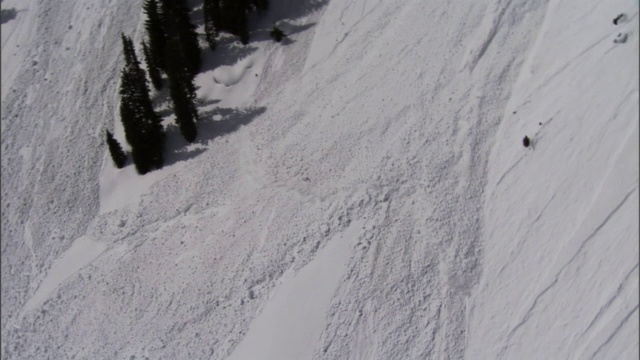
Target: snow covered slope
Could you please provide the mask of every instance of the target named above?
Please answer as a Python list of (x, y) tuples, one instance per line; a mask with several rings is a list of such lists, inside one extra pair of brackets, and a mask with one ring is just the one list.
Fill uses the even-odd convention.
[[(632, 1), (488, 1), (274, 0), (266, 17), (253, 19), (252, 43), (243, 48), (226, 36), (215, 53), (204, 51), (204, 68), (197, 80), (200, 118), (198, 141), (188, 146), (180, 137), (160, 93), (155, 100), (168, 125), (167, 167), (140, 178), (131, 167), (114, 169), (103, 142), (105, 128), (124, 138), (118, 119), (118, 75), (122, 65), (119, 32), (143, 39), (141, 1), (2, 1), (2, 9), (17, 9), (2, 25), (2, 358), (153, 359), (452, 359), (629, 358), (638, 357), (638, 5)], [(290, 37), (282, 45), (271, 42), (267, 32), (275, 21)], [(620, 31), (628, 35), (626, 44), (612, 42)], [(523, 135), (532, 137), (532, 149), (521, 146)], [(627, 15), (616, 27), (611, 20), (623, 11)], [(192, 19), (201, 21), (201, 10), (196, 7)]]
[[(638, 3), (622, 1), (584, 5), (577, 2), (550, 1), (545, 18), (509, 101), (493, 148), (486, 194), (483, 276), (471, 302), (469, 356), (481, 358), (525, 358), (599, 359), (638, 359), (638, 221), (639, 107), (638, 78)], [(534, 149), (524, 152), (518, 141), (526, 134), (533, 139)], [(629, 34), (627, 44), (613, 43), (618, 33)], [(611, 20), (621, 13), (627, 14), (616, 27)]]

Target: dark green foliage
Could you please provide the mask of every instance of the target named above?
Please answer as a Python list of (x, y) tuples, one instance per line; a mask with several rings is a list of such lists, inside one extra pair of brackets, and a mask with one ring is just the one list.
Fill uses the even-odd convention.
[(145, 21), (145, 27), (149, 40), (149, 47), (151, 58), (157, 68), (164, 70), (164, 55), (166, 44), (166, 35), (162, 24), (161, 17), (156, 0), (145, 0), (143, 7), (145, 13), (147, 17)]
[(218, 36), (215, 23), (215, 17), (219, 10), (219, 0), (204, 0), (203, 6), (204, 20), (204, 24), (205, 36), (210, 49), (215, 51), (216, 43), (216, 37)]
[(270, 33), (271, 37), (277, 42), (279, 42), (286, 36), (282, 30), (278, 28), (278, 27), (274, 25), (273, 28)]
[(199, 71), (201, 66), (201, 57), (199, 44), (195, 27), (190, 21), (188, 9), (183, 0), (161, 0), (162, 18), (166, 36), (167, 42), (173, 39), (178, 39), (182, 46), (183, 56), (189, 72), (192, 77), (196, 75)]
[(120, 144), (107, 129), (106, 134), (106, 139), (110, 154), (112, 159), (114, 163), (117, 168), (122, 168), (125, 166), (127, 157)]
[(138, 172), (144, 174), (152, 170), (161, 168), (163, 164), (164, 133), (159, 115), (154, 111), (149, 94), (147, 79), (136, 56), (131, 39), (123, 35), (122, 38), (125, 57), (125, 65), (122, 71), (120, 89), (121, 100), (120, 113), (125, 132), (125, 136), (132, 149), (132, 158)]
[(169, 83), (170, 95), (172, 99), (177, 123), (184, 138), (189, 142), (193, 142), (197, 135), (197, 129), (195, 123), (198, 119), (198, 116), (195, 104), (196, 98), (195, 88), (192, 77), (188, 69), (185, 65), (184, 52), (181, 48), (182, 44), (176, 37), (168, 42), (166, 63), (167, 73), (169, 77)]
[(144, 58), (145, 56), (145, 61), (148, 71), (149, 77), (153, 86), (156, 90), (160, 90), (163, 85), (160, 70), (152, 59), (151, 52), (146, 42), (142, 43)]

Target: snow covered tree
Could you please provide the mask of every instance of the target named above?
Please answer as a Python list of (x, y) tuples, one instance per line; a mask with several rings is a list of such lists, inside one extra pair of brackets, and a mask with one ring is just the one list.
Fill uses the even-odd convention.
[(146, 42), (142, 42), (143, 53), (145, 58), (145, 62), (148, 70), (149, 77), (153, 86), (156, 90), (160, 90), (163, 85), (160, 71), (153, 59), (151, 52)]
[(120, 144), (107, 129), (106, 134), (106, 139), (110, 154), (112, 159), (114, 163), (117, 168), (122, 168), (125, 166), (127, 157)]

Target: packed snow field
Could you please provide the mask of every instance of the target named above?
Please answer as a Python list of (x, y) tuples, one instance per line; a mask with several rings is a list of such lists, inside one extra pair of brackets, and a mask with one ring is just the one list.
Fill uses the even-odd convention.
[[(203, 50), (204, 68), (196, 79), (201, 117), (197, 142), (188, 144), (180, 138), (164, 93), (153, 94), (168, 134), (166, 167), (140, 177), (131, 165), (115, 170), (104, 144), (105, 128), (123, 143), (124, 135), (118, 116), (118, 81), (122, 63), (120, 32), (131, 35), (137, 45), (144, 39), (142, 1), (85, 1), (3, 0), (2, 5), (2, 359), (632, 359), (638, 357), (638, 221), (639, 87), (638, 2), (626, 0), (471, 1), (453, 2), (413, 0), (272, 0), (268, 15), (253, 19), (252, 42), (245, 47), (224, 35), (216, 52)], [(267, 33), (275, 22), (290, 36), (281, 44), (271, 41)], [(202, 11), (194, 0), (193, 21), (201, 23)], [(522, 146), (523, 136), (531, 137), (531, 147)]]

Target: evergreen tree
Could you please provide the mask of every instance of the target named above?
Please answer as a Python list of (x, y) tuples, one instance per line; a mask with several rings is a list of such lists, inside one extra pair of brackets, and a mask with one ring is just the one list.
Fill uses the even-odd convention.
[(107, 129), (106, 134), (106, 139), (110, 154), (113, 161), (117, 168), (122, 168), (125, 166), (127, 157), (120, 144)]
[(161, 0), (161, 4), (163, 20), (163, 24), (165, 31), (167, 41), (176, 38), (180, 41), (184, 59), (192, 77), (196, 75), (200, 70), (201, 64), (201, 57), (199, 44), (197, 34), (195, 31), (195, 27), (190, 21), (188, 9), (183, 0)]
[(164, 55), (166, 44), (166, 35), (162, 25), (161, 16), (156, 0), (145, 0), (143, 8), (147, 18), (144, 24), (149, 38), (149, 48), (151, 56), (151, 60), (153, 61), (157, 68), (164, 70)]
[(135, 62), (137, 60), (135, 55), (135, 51), (133, 47), (133, 45), (130, 39), (122, 33), (121, 34), (121, 39), (123, 46), (123, 51), (125, 63), (125, 66), (129, 66)]
[(176, 37), (168, 42), (168, 47), (169, 51), (166, 58), (167, 62), (166, 66), (169, 79), (169, 83), (170, 95), (174, 104), (174, 109), (176, 117), (176, 121), (184, 138), (189, 142), (193, 142), (197, 135), (197, 129), (195, 123), (198, 119), (198, 116), (195, 104), (196, 98), (195, 87), (190, 73), (185, 64), (183, 57), (184, 52), (180, 48), (182, 45)]
[[(218, 32), (226, 32), (238, 36), (243, 44), (248, 44), (249, 40), (248, 15), (249, 11), (256, 11), (260, 13), (266, 12), (269, 8), (269, 0), (204, 0), (205, 28), (205, 32), (207, 32), (206, 28), (212, 26)], [(206, 25), (209, 17), (212, 21), (212, 25)]]
[(145, 58), (145, 62), (147, 67), (149, 76), (152, 84), (156, 90), (160, 90), (163, 85), (160, 71), (156, 64), (153, 62), (151, 52), (146, 42), (142, 42), (143, 53)]
[(210, 49), (215, 51), (217, 33), (215, 21), (217, 15), (219, 11), (219, 0), (204, 0), (203, 6), (204, 20), (204, 24), (205, 36)]
[(247, 13), (249, 8), (249, 2), (246, 0), (233, 0), (227, 3), (228, 8), (225, 15), (229, 18), (228, 25), (229, 32), (239, 37), (242, 44), (248, 44), (249, 40), (248, 19)]
[(164, 133), (159, 115), (154, 111), (150, 97), (146, 77), (134, 52), (132, 40), (123, 35), (122, 39), (125, 56), (125, 65), (122, 71), (120, 88), (121, 102), (120, 113), (125, 132), (125, 136), (132, 149), (132, 158), (138, 172), (144, 174), (154, 169), (160, 169), (163, 165)]
[(220, 2), (220, 0), (210, 0), (214, 3), (211, 7), (212, 10), (218, 10), (211, 14), (215, 28), (219, 31), (223, 31), (238, 36), (243, 44), (247, 44), (249, 40), (248, 21), (247, 14), (251, 6), (250, 0), (228, 0)]

